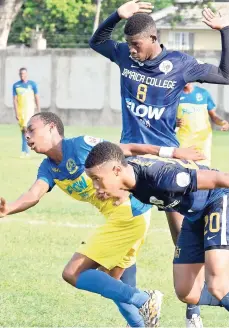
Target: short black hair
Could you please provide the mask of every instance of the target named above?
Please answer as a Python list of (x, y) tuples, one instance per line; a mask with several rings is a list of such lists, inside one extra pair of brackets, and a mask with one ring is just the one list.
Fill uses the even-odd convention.
[(19, 69), (20, 74), (22, 71), (26, 71), (27, 73), (27, 68), (23, 67)]
[(59, 116), (52, 112), (40, 112), (33, 115), (32, 118), (34, 117), (38, 117), (43, 121), (45, 125), (48, 124), (54, 123), (60, 135), (60, 136), (64, 137), (64, 126), (62, 121)]
[(156, 32), (156, 26), (155, 22), (151, 16), (147, 14), (141, 13), (137, 13), (128, 19), (126, 24), (124, 30), (125, 35), (131, 36), (136, 35), (141, 33), (150, 31), (155, 30)]
[(128, 164), (125, 158), (124, 154), (122, 150), (119, 146), (115, 144), (110, 142), (105, 141), (100, 143), (93, 147), (87, 158), (85, 162), (85, 168), (89, 169), (107, 162), (114, 160), (120, 162), (123, 166), (127, 166)]

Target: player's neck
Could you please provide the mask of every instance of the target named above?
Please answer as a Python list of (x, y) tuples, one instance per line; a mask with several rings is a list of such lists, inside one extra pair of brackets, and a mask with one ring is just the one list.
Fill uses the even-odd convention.
[(159, 42), (156, 42), (154, 46), (154, 48), (151, 54), (151, 55), (148, 60), (152, 60), (156, 58), (162, 51), (162, 49)]
[(61, 137), (60, 139), (55, 142), (53, 146), (46, 154), (46, 156), (50, 158), (52, 160), (57, 164), (60, 164), (63, 158), (62, 144), (63, 140)]
[(132, 166), (128, 164), (128, 165), (125, 169), (125, 176), (124, 174), (125, 178), (123, 180), (123, 184), (124, 188), (123, 189), (127, 190), (131, 190), (135, 189), (136, 181), (136, 179), (133, 167)]
[(24, 80), (21, 80), (22, 83), (27, 83), (28, 81), (28, 79)]

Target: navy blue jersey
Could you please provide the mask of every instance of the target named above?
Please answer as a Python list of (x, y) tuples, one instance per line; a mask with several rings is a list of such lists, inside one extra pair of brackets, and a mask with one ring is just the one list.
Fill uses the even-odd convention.
[(179, 212), (191, 220), (195, 220), (200, 219), (203, 212), (207, 206), (223, 195), (229, 193), (229, 189), (197, 190), (197, 170), (209, 170), (209, 168), (205, 166), (199, 165), (192, 161), (187, 161), (172, 159), (160, 159), (156, 156), (153, 158), (146, 158), (142, 157), (128, 158), (129, 164), (133, 166), (136, 178), (136, 187), (132, 192), (134, 196), (142, 202), (148, 204), (152, 204), (156, 206), (161, 210), (173, 210)]
[(119, 66), (121, 75), (121, 87), (122, 119), (123, 125), (122, 130), (121, 143), (145, 143), (163, 146), (179, 146), (175, 133), (176, 121), (176, 113), (181, 93), (186, 83), (194, 81), (204, 81), (213, 65), (198, 62), (195, 58), (179, 51), (167, 51), (162, 45), (162, 52), (155, 59), (139, 62), (131, 58), (128, 45), (127, 43), (119, 43), (111, 40), (110, 35), (114, 27), (120, 19), (117, 13), (114, 13), (102, 24), (91, 40), (90, 44), (93, 49), (108, 58)]

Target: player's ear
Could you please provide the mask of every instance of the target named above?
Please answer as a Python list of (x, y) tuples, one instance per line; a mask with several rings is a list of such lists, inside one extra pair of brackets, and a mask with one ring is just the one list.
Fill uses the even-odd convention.
[(113, 171), (116, 176), (119, 176), (121, 172), (121, 167), (117, 165), (116, 167), (116, 164), (113, 168)]
[(50, 129), (50, 133), (52, 131), (55, 126), (55, 123), (53, 122), (52, 121), (49, 125)]
[(151, 35), (150, 37), (152, 41), (152, 43), (155, 43), (157, 40), (157, 36), (155, 35)]

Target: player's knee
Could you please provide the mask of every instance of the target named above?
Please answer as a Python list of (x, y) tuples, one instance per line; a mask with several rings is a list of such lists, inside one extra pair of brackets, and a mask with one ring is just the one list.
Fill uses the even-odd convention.
[[(208, 277), (207, 281), (206, 281), (209, 293), (215, 297), (216, 298), (220, 300), (225, 294), (221, 277), (219, 277), (215, 275), (212, 275)], [(226, 284), (226, 291), (228, 288), (228, 284)]]
[(188, 290), (186, 286), (177, 286), (175, 289), (176, 294), (179, 300), (184, 303), (191, 304), (197, 304), (199, 300), (200, 296), (198, 293), (194, 293), (196, 292), (189, 289)]
[(77, 270), (72, 270), (74, 269), (70, 267), (72, 266), (67, 265), (64, 269), (62, 273), (62, 277), (65, 281), (73, 286), (77, 285), (76, 284), (77, 279), (79, 274)]

